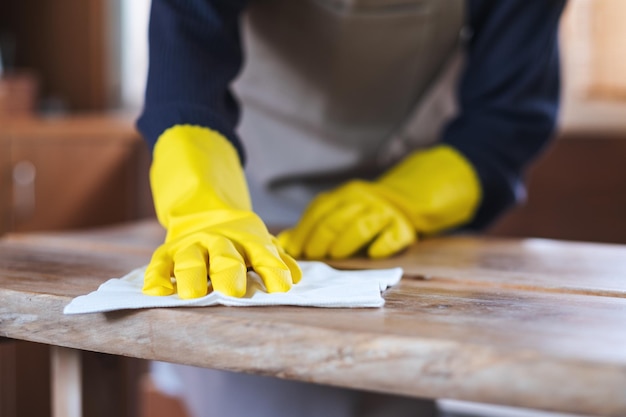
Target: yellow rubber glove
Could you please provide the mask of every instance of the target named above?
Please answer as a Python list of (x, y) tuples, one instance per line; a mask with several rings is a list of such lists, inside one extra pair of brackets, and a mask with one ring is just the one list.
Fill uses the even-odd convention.
[[(236, 150), (221, 134), (206, 128), (186, 125), (177, 125), (165, 131), (156, 142), (150, 173), (151, 186), (158, 220), (168, 230), (165, 242), (155, 251), (146, 271), (143, 290), (145, 294), (158, 296), (169, 295), (177, 292), (180, 298), (198, 298), (208, 293), (207, 271), (213, 288), (227, 295), (239, 297), (245, 295), (247, 267), (259, 274), (269, 292), (284, 292), (301, 279), (301, 272), (296, 262), (284, 252), (276, 239), (270, 235), (263, 222), (252, 210), (246, 182)], [(171, 279), (173, 273), (175, 284)]]
[(365, 247), (369, 257), (376, 258), (391, 256), (416, 241), (418, 233), (433, 233), (459, 225), (471, 219), (481, 199), (481, 190), (478, 177), (470, 163), (454, 148), (444, 145), (440, 145), (430, 149), (414, 152), (374, 182), (351, 181), (328, 193), (323, 193), (316, 197), (306, 210), (298, 224), (293, 228), (282, 233), (277, 237), (291, 256), (317, 259), (327, 257), (339, 259), (348, 257)]

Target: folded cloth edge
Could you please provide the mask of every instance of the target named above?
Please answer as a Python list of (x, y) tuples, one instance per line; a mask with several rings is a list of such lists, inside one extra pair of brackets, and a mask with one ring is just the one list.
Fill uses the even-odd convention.
[[(158, 297), (141, 294), (141, 288), (145, 266), (132, 270), (121, 278), (113, 278), (100, 285), (96, 291), (75, 298), (63, 309), (64, 315), (105, 312), (118, 310), (175, 307), (200, 307), (220, 305), (237, 307), (270, 306), (293, 306), (329, 308), (382, 307), (385, 301), (381, 294), (385, 289), (398, 283), (402, 276), (402, 268), (351, 270), (344, 271), (335, 269), (321, 262), (313, 261), (299, 261), (306, 278), (286, 293), (266, 293), (262, 290), (254, 292), (251, 298), (239, 298), (227, 296), (215, 291), (202, 298), (184, 300), (175, 295)], [(323, 281), (309, 290), (310, 282), (306, 281), (307, 271), (314, 270), (336, 280), (336, 286), (327, 286)], [(256, 274), (251, 273), (248, 280), (261, 289), (262, 283)], [(318, 299), (307, 300), (305, 291), (316, 292)], [(350, 283), (354, 284), (355, 291), (351, 291)]]

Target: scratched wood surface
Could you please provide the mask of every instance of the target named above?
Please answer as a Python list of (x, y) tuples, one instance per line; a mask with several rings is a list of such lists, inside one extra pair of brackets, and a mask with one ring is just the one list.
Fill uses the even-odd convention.
[(400, 284), (385, 293), (386, 305), (380, 309), (318, 309), (289, 307), (239, 308), (222, 307), (138, 310), (64, 317), (62, 310), (71, 298), (95, 290), (103, 281), (146, 263), (164, 233), (154, 222), (143, 222), (115, 228), (73, 234), (13, 235), (0, 240), (0, 336), (128, 356), (267, 375), (326, 384), (427, 398), (448, 398), (600, 416), (626, 416), (626, 246), (533, 240), (513, 240), (457, 236), (424, 241), (398, 257), (382, 261), (352, 260), (334, 264), (347, 268), (403, 266), (406, 273)]

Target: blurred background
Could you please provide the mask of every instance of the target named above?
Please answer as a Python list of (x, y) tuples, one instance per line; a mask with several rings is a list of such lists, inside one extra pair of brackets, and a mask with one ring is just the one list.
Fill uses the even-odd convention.
[(133, 126), (141, 105), (147, 66), (147, 28), (149, 0), (59, 0), (0, 1), (0, 234), (12, 231), (63, 230), (103, 225), (152, 215), (152, 206), (147, 179), (149, 153)]
[[(147, 28), (149, 0), (24, 0), (0, 2), (0, 233), (77, 229), (153, 217), (153, 211), (147, 176), (150, 153), (133, 126), (141, 108), (147, 67)], [(626, 244), (626, 55), (623, 50), (626, 33), (626, 3), (622, 0), (570, 0), (561, 25), (563, 80), (562, 110), (556, 139), (528, 172), (528, 197), (526, 203), (510, 211), (488, 230), (489, 235), (538, 237)], [(148, 386), (136, 385), (146, 366), (139, 361), (86, 352), (84, 373), (98, 374), (97, 380), (86, 378), (85, 392), (96, 400), (84, 403), (85, 415), (158, 416), (164, 405), (157, 406)], [(28, 343), (0, 343), (0, 416), (49, 416), (48, 358), (47, 347)], [(107, 398), (110, 409), (97, 408), (97, 398)], [(128, 383), (106, 384), (109, 379)]]

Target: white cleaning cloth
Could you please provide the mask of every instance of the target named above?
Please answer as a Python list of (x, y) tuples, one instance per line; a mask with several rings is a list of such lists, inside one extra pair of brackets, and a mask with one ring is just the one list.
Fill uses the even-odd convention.
[(215, 291), (201, 298), (191, 299), (181, 299), (176, 295), (158, 297), (145, 295), (141, 292), (143, 284), (145, 267), (134, 270), (120, 279), (111, 279), (100, 286), (97, 291), (73, 299), (64, 309), (64, 314), (96, 313), (124, 309), (167, 307), (197, 307), (218, 305), (235, 306), (258, 306), (281, 305), (316, 307), (380, 307), (385, 304), (380, 292), (400, 281), (403, 269), (398, 268), (374, 270), (340, 271), (320, 262), (299, 262), (303, 275), (302, 280), (286, 293), (267, 293), (259, 276), (253, 272), (248, 272), (248, 285), (246, 295), (241, 298), (227, 296)]

